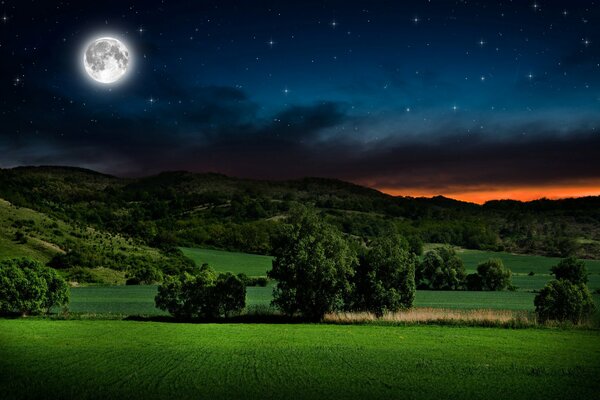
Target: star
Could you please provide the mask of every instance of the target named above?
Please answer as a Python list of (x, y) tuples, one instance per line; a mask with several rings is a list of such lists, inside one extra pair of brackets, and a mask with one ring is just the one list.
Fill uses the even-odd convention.
[(2, 17), (2, 19), (3, 23), (7, 23), (7, 22), (9, 18), (4, 14)]
[(452, 111), (457, 111), (458, 109), (459, 108), (455, 105), (453, 105), (452, 109), (454, 110)]
[(337, 26), (338, 24), (334, 19), (330, 24), (332, 27), (333, 28), (335, 29)]
[(137, 31), (138, 31), (139, 34), (144, 34), (142, 33), (146, 30), (141, 26), (140, 26)]
[(414, 16), (416, 17), (413, 17), (412, 22), (413, 20), (413, 23), (417, 24), (420, 20), (418, 16)]
[(152, 106), (157, 100), (152, 97), (151, 96), (148, 100), (148, 101)]
[(288, 95), (290, 91), (286, 86), (283, 90), (283, 93), (286, 95)]
[(589, 39), (585, 38), (583, 40), (582, 38), (582, 42), (586, 48), (587, 47), (591, 44), (591, 41)]
[(273, 47), (276, 43), (272, 38), (267, 42), (270, 47), (273, 48)]
[(480, 39), (478, 43), (480, 47), (482, 47), (487, 43), (482, 39)]
[(481, 76), (480, 79), (482, 82), (486, 80), (485, 76)]

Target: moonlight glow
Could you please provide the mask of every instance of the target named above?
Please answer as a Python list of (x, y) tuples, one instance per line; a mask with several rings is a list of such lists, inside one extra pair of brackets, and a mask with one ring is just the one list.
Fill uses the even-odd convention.
[(122, 42), (117, 39), (109, 37), (102, 37), (93, 41), (85, 48), (83, 56), (83, 64), (88, 75), (94, 80), (103, 84), (111, 84), (116, 82), (122, 78), (127, 72), (130, 61), (130, 57), (128, 49)]

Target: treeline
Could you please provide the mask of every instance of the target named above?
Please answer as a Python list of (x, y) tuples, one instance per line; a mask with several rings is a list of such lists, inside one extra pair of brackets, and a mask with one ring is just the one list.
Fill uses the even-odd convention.
[[(510, 287), (511, 274), (499, 260), (491, 260), (480, 265), (476, 274), (465, 275), (463, 262), (450, 247), (442, 247), (428, 252), (420, 263), (417, 252), (422, 249), (422, 243), (413, 243), (399, 235), (385, 235), (372, 240), (365, 246), (361, 240), (343, 233), (327, 222), (314, 210), (300, 207), (293, 210), (274, 240), (272, 269), (268, 273), (268, 277), (276, 282), (273, 294), (273, 304), (286, 315), (300, 315), (311, 320), (319, 320), (327, 313), (338, 311), (367, 311), (379, 316), (387, 313), (412, 308), (416, 289), (455, 290), (502, 290)], [(208, 317), (225, 316), (242, 310), (245, 304), (241, 301), (229, 302), (237, 307), (232, 308), (225, 304), (218, 306), (206, 304), (204, 290), (215, 294), (215, 299), (228, 298), (217, 282), (225, 279), (238, 289), (243, 280), (231, 275), (218, 275), (205, 267), (197, 279), (187, 274), (171, 278), (162, 286), (156, 301), (157, 307), (164, 309), (179, 317)], [(229, 294), (238, 299), (241, 295), (237, 291)], [(172, 299), (180, 299), (175, 304)], [(217, 315), (214, 310), (221, 310)]]
[[(443, 246), (427, 252), (421, 261), (411, 249), (409, 242), (399, 235), (382, 236), (369, 242), (366, 246), (326, 222), (313, 209), (295, 208), (274, 242), (272, 267), (267, 276), (275, 281), (272, 304), (287, 316), (300, 316), (311, 321), (320, 321), (328, 313), (343, 311), (372, 313), (379, 317), (387, 313), (410, 309), (413, 305), (416, 290), (480, 290), (494, 291), (512, 289), (511, 272), (499, 259), (491, 259), (479, 264), (475, 273), (467, 275), (462, 261), (451, 247)], [(246, 282), (242, 277), (231, 274), (217, 274), (205, 264), (197, 274), (184, 273), (175, 277), (169, 277), (160, 288), (155, 300), (156, 306), (179, 318), (189, 319), (226, 317), (241, 312), (245, 306), (245, 292)], [(536, 312), (541, 323), (550, 320), (580, 322), (586, 319), (594, 312), (595, 307), (587, 286), (587, 273), (584, 263), (574, 258), (567, 258), (551, 269), (556, 279), (545, 286), (535, 298)]]
[(226, 177), (222, 175), (176, 172), (138, 179), (121, 179), (80, 169), (47, 167), (0, 170), (0, 196), (19, 206), (32, 208), (68, 221), (136, 238), (153, 247), (204, 246), (263, 254), (271, 253), (282, 220), (298, 205), (312, 206), (319, 210), (322, 217), (346, 234), (369, 239), (391, 234), (418, 238), (423, 242), (451, 244), (465, 248), (540, 254), (563, 257), (571, 255), (588, 258), (600, 258), (600, 198), (522, 203), (510, 201), (490, 202), (483, 206), (443, 198), (421, 199), (388, 196), (377, 191), (335, 180), (310, 178), (284, 182), (253, 181)]

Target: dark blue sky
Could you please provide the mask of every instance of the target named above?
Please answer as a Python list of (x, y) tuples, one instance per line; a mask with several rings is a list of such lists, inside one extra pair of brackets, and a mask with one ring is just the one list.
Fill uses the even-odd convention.
[[(102, 2), (0, 1), (0, 167), (37, 164), (77, 165), (119, 175), (143, 175), (169, 170), (215, 171), (237, 176), (279, 179), (312, 176), (336, 177), (402, 194), (442, 194), (478, 200), (464, 193), (520, 197), (523, 190), (541, 195), (589, 194), (600, 188), (600, 7), (595, 1), (369, 1), (276, 1), (108, 1)], [(94, 84), (86, 77), (81, 64), (82, 48), (90, 39), (105, 35), (116, 36), (128, 44), (133, 61), (125, 81), (111, 87)]]

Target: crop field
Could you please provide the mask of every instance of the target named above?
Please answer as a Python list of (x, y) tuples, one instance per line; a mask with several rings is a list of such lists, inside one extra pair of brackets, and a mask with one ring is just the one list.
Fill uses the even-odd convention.
[[(71, 288), (71, 300), (69, 308), (71, 312), (82, 313), (106, 313), (132, 315), (165, 315), (166, 313), (154, 307), (154, 298), (156, 294), (157, 286), (92, 286), (75, 288)], [(415, 306), (422, 307), (460, 309), (489, 309), (522, 310), (533, 311), (533, 305), (534, 293), (524, 292), (482, 292), (450, 291), (417, 291)], [(247, 310), (263, 310), (268, 309), (272, 298), (272, 285), (265, 287), (247, 287)], [(600, 306), (600, 296), (594, 295), (596, 302)]]
[(269, 398), (381, 398), (545, 399), (564, 398), (566, 391), (570, 398), (587, 399), (596, 398), (600, 385), (600, 335), (597, 331), (542, 329), (493, 329), (489, 328), (352, 326), (305, 324), (187, 324), (122, 321), (59, 321), (21, 319), (0, 321), (0, 377), (11, 376), (10, 380), (0, 379), (0, 391), (4, 400), (25, 398), (96, 399), (126, 398), (130, 399)]
[(215, 270), (221, 272), (244, 273), (250, 276), (266, 276), (267, 271), (271, 269), (272, 257), (268, 256), (226, 251), (197, 248), (181, 248), (184, 254), (199, 265), (207, 263)]
[[(551, 279), (550, 268), (559, 262), (560, 258), (547, 257), (531, 255), (518, 255), (502, 252), (490, 252), (474, 250), (458, 249), (459, 256), (463, 259), (468, 273), (474, 272), (478, 264), (491, 258), (499, 258), (503, 260), (504, 264), (513, 271), (513, 284), (518, 287), (518, 291), (530, 291), (540, 289)], [(264, 276), (271, 267), (272, 257), (252, 254), (195, 248), (181, 248), (185, 255), (199, 264), (207, 263), (217, 271), (238, 273), (243, 272), (250, 276)], [(600, 260), (585, 260), (588, 271), (590, 273), (588, 286), (591, 290), (600, 289)], [(530, 276), (530, 271), (535, 274)]]

